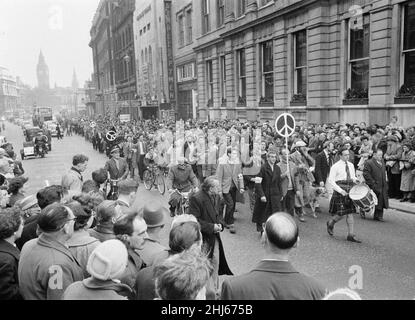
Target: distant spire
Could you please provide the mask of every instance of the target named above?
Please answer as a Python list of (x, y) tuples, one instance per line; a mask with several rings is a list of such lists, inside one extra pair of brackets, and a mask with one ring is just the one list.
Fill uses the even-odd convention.
[(40, 50), (39, 58), (37, 66), (37, 71), (38, 87), (42, 89), (49, 89), (49, 69), (46, 63), (42, 50)]
[(77, 78), (75, 68), (73, 70), (72, 85), (72, 89), (77, 89), (79, 88), (79, 84)]

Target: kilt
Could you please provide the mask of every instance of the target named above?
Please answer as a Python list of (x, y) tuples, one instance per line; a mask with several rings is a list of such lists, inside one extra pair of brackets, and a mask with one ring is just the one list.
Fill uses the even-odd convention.
[[(333, 215), (337, 215), (341, 216), (349, 214), (353, 214), (356, 213), (356, 208), (353, 202), (348, 195), (344, 196), (336, 191), (334, 191), (330, 201), (329, 209), (329, 213)], [(337, 181), (336, 183), (344, 190), (348, 193), (354, 185), (354, 183), (343, 181)]]

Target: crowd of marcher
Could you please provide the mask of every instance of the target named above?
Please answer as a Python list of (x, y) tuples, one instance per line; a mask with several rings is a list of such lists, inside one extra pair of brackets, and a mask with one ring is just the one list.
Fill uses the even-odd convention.
[[(0, 182), (3, 190), (0, 214), (0, 299), (114, 299), (147, 300), (214, 299), (233, 300), (278, 299), (330, 299), (337, 294), (357, 298), (346, 290), (330, 294), (321, 283), (296, 271), (290, 262), (290, 251), (298, 245), (299, 229), (294, 217), (304, 223), (307, 212), (315, 217), (319, 210), (319, 201), (322, 196), (329, 196), (332, 218), (327, 223), (327, 230), (331, 236), (336, 223), (346, 216), (349, 241), (360, 242), (354, 234), (352, 215), (358, 211), (347, 195), (353, 185), (364, 180), (377, 196), (374, 220), (383, 221), (383, 209), (388, 207), (389, 197), (415, 202), (415, 128), (399, 128), (396, 117), (385, 127), (356, 124), (306, 125), (299, 123), (287, 146), (269, 122), (262, 123), (231, 120), (205, 122), (197, 121), (178, 122), (138, 121), (123, 123), (109, 117), (66, 119), (62, 126), (68, 136), (73, 133), (84, 136), (98, 152), (105, 152), (111, 157), (103, 168), (95, 170), (88, 181), (82, 176), (88, 164), (88, 156), (74, 155), (70, 171), (63, 175), (61, 185), (48, 186), (27, 197), (21, 191), (27, 179), (10, 143), (0, 148)], [(232, 233), (237, 232), (234, 220), (236, 203), (249, 201), (253, 221), (261, 235), (266, 254), (254, 270), (245, 275), (234, 276), (227, 262), (220, 234), (227, 228)], [(147, 203), (140, 211), (133, 205), (139, 183), (144, 179), (144, 173), (151, 164), (168, 170), (168, 187), (170, 191), (170, 214), (174, 217), (170, 227), (168, 249), (159, 242), (160, 230), (167, 225), (168, 209), (154, 203)], [(174, 216), (175, 202), (174, 191), (185, 192), (192, 190), (187, 214)], [(219, 275), (231, 275), (220, 285)]]

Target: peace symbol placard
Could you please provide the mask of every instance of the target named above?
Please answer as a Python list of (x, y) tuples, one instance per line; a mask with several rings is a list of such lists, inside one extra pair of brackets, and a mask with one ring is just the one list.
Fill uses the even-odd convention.
[(110, 141), (114, 141), (116, 138), (116, 132), (114, 131), (109, 131), (108, 133), (107, 131), (106, 138)]
[(283, 113), (276, 119), (275, 126), (277, 133), (281, 135), (282, 137), (287, 138), (293, 134), (294, 133), (296, 124), (295, 119), (291, 114), (287, 113)]

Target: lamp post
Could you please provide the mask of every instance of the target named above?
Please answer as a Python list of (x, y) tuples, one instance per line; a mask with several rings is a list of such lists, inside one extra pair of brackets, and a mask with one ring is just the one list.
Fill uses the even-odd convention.
[[(125, 57), (124, 56), (124, 60), (127, 64), (127, 78), (128, 85), (129, 87), (130, 77), (130, 70), (129, 65), (131, 58), (128, 53), (127, 53)], [(128, 92), (129, 107), (130, 121), (132, 117), (131, 112), (131, 101), (130, 92)]]

